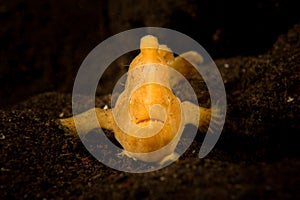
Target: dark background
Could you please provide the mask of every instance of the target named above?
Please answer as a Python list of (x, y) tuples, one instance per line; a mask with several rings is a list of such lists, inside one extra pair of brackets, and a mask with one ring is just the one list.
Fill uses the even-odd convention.
[(275, 0), (263, 1), (259, 0), (239, 1), (226, 1), (216, 0), (202, 1), (188, 0), (184, 1), (158, 0), (135, 1), (131, 0), (118, 1), (112, 0), (96, 1), (72, 0), (54, 1), (0, 0), (0, 39), (1, 43), (0, 54), (0, 109), (12, 105), (38, 93), (49, 91), (71, 92), (76, 73), (82, 61), (91, 50), (102, 41), (115, 34), (133, 28), (147, 26), (154, 26), (170, 28), (189, 35), (200, 43), (214, 59), (248, 55), (256, 55), (264, 53), (270, 48), (280, 34), (286, 33), (294, 24), (300, 22), (299, 8), (296, 4), (283, 0)]
[[(89, 1), (81, 0), (42, 1), (0, 0), (0, 191), (0, 199), (251, 199), (299, 199), (300, 167), (299, 141), (300, 123), (300, 22), (299, 5), (284, 0), (272, 1), (251, 0), (234, 2), (230, 1), (196, 1), (146, 0), (142, 1), (124, 0)], [(161, 170), (149, 173), (133, 174), (114, 170), (100, 162), (88, 152), (79, 138), (63, 129), (57, 119), (72, 116), (72, 105), (71, 92), (76, 73), (82, 62), (89, 52), (102, 41), (115, 34), (132, 28), (144, 26), (155, 26), (175, 29), (190, 36), (199, 42), (214, 59), (223, 79), (226, 91), (227, 107), (226, 121), (218, 142), (208, 156), (203, 159), (198, 159), (198, 153), (205, 135), (203, 131), (199, 131), (191, 146), (176, 162)], [(127, 60), (116, 60), (100, 84), (102, 88), (112, 87), (114, 79), (125, 70), (130, 61), (129, 56)], [(194, 87), (201, 106), (207, 101), (209, 95), (204, 82), (192, 78), (190, 82)], [(110, 95), (107, 89), (102, 95), (95, 98), (95, 106), (101, 108), (105, 105), (109, 105)], [(129, 158), (111, 160), (125, 167)], [(106, 136), (115, 142), (113, 133), (106, 130)], [(98, 133), (96, 129), (87, 134), (87, 139), (94, 135)], [(86, 107), (86, 101), (82, 97), (82, 105)], [(107, 151), (107, 156), (114, 152)]]

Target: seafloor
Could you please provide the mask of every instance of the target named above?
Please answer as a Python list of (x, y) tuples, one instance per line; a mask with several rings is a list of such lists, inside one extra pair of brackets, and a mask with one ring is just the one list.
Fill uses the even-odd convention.
[[(78, 137), (66, 134), (57, 122), (57, 118), (71, 116), (71, 93), (55, 92), (41, 93), (9, 106), (1, 106), (0, 115), (0, 199), (180, 199), (297, 199), (300, 195), (300, 153), (299, 149), (300, 117), (300, 23), (284, 34), (279, 36), (271, 48), (260, 55), (233, 57), (215, 60), (223, 78), (227, 95), (227, 116), (223, 131), (217, 144), (207, 157), (198, 159), (198, 151), (203, 139), (203, 134), (199, 133), (190, 147), (180, 159), (169, 166), (158, 171), (148, 173), (136, 174), (122, 172), (109, 168), (95, 159), (85, 148)], [(97, 96), (96, 105), (101, 107), (109, 103), (110, 95)], [(113, 136), (108, 131), (108, 137)]]
[[(105, 198), (144, 198), (148, 199), (167, 198), (207, 198), (252, 199), (256, 198), (267, 199), (291, 199), (300, 195), (299, 190), (300, 176), (299, 172), (300, 164), (298, 137), (300, 128), (299, 124), (300, 116), (300, 84), (300, 25), (296, 25), (284, 35), (280, 36), (273, 46), (266, 54), (252, 57), (237, 57), (215, 61), (223, 77), (227, 93), (228, 105), (228, 112), (223, 132), (219, 141), (213, 151), (202, 160), (197, 157), (197, 150), (201, 144), (201, 137), (196, 137), (195, 141), (182, 158), (168, 167), (158, 171), (141, 174), (131, 174), (114, 170), (100, 163), (89, 154), (78, 138), (66, 135), (56, 122), (62, 112), (67, 117), (71, 112), (71, 95), (53, 92), (37, 95), (8, 109), (1, 109), (0, 133), (1, 137), (0, 143), (1, 159), (1, 184), (0, 191), (1, 199), (42, 198), (84, 199)], [(97, 105), (102, 106), (107, 104), (109, 97), (98, 97)]]

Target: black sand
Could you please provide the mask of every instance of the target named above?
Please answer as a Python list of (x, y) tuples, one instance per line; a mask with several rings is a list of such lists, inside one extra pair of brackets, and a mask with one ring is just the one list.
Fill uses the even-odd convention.
[[(197, 155), (203, 136), (199, 134), (187, 152), (176, 162), (164, 169), (150, 173), (138, 174), (133, 174), (116, 171), (98, 162), (85, 148), (77, 137), (66, 135), (57, 122), (57, 118), (71, 116), (71, 93), (51, 92), (39, 94), (10, 106), (2, 106), (0, 116), (0, 199), (183, 199), (297, 199), (300, 195), (300, 154), (298, 141), (300, 128), (300, 26), (298, 23), (284, 35), (279, 36), (273, 47), (263, 54), (256, 56), (242, 56), (225, 59), (219, 59), (215, 61), (222, 75), (226, 87), (228, 106), (228, 113), (223, 132), (216, 146), (208, 156), (200, 160)], [(96, 103), (100, 108), (109, 102), (109, 95), (98, 97)]]
[[(297, 25), (285, 35), (280, 36), (270, 51), (266, 54), (254, 57), (238, 57), (216, 61), (224, 80), (228, 97), (228, 115), (222, 135), (215, 149), (204, 159), (197, 159), (197, 152), (201, 140), (198, 136), (195, 142), (181, 159), (170, 166), (159, 171), (142, 174), (132, 174), (120, 172), (109, 168), (100, 163), (89, 154), (78, 138), (71, 136), (66, 136), (56, 122), (62, 112), (65, 116), (69, 116), (71, 112), (71, 94), (47, 93), (38, 95), (1, 112), (1, 141), (1, 179), (0, 195), (1, 199), (42, 198), (50, 199), (55, 198), (70, 199), (137, 198), (153, 199), (162, 198), (203, 198), (252, 199), (256, 198), (267, 199), (292, 199), (300, 195), (299, 190), (300, 176), (299, 171), (300, 163), (298, 139), (300, 114), (300, 83), (300, 25)], [(98, 97), (97, 106), (104, 106), (108, 98)]]

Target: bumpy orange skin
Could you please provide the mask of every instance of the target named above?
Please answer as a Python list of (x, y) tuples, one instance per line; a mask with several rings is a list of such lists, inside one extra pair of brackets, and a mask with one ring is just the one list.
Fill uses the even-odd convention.
[[(149, 110), (152, 105), (159, 104), (163, 107), (167, 116), (162, 129), (158, 133), (153, 136), (146, 138), (140, 138), (134, 137), (125, 133), (121, 134), (117, 134), (116, 137), (126, 151), (137, 153), (145, 153), (154, 151), (159, 149), (167, 145), (173, 140), (177, 133), (179, 129), (181, 121), (181, 114), (180, 103), (173, 93), (167, 88), (160, 85), (149, 84), (141, 87), (132, 95), (130, 103), (130, 115), (135, 124), (143, 126), (150, 126), (152, 122), (159, 119), (151, 119), (149, 114), (151, 110)], [(155, 123), (161, 123), (160, 121)]]
[[(146, 84), (135, 90), (131, 95), (129, 105), (129, 111), (132, 122), (143, 127), (151, 126), (151, 123), (163, 123), (163, 128), (156, 134), (150, 137), (144, 138), (135, 137), (121, 131), (116, 131), (115, 136), (126, 151), (137, 153), (146, 153), (158, 150), (169, 144), (176, 136), (181, 125), (181, 111), (180, 102), (168, 87), (155, 83)], [(141, 48), (140, 54), (130, 63), (129, 71), (134, 69), (137, 67), (148, 64), (158, 64), (166, 66), (169, 61), (174, 59), (167, 50), (159, 50), (158, 47), (150, 48)], [(159, 104), (164, 110), (166, 117), (165, 121), (158, 119), (151, 119), (150, 114), (151, 106)], [(169, 79), (169, 74), (164, 74), (165, 79)], [(155, 74), (151, 75), (155, 77)]]

